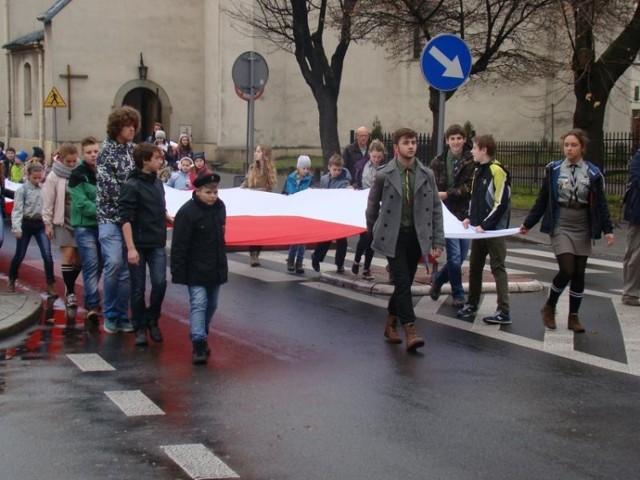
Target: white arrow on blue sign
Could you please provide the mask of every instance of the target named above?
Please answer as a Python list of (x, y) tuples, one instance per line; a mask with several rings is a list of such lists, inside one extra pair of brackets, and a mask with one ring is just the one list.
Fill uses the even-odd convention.
[(464, 41), (455, 35), (449, 34), (441, 34), (431, 39), (424, 48), (421, 58), (421, 67), (423, 75), (428, 84), (436, 89), (442, 91), (449, 91), (457, 89), (466, 81), (469, 76), (472, 64), (472, 59), (470, 49)]

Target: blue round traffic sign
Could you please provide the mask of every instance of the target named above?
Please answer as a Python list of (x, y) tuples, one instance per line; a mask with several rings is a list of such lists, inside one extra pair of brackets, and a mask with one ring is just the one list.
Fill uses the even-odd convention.
[(424, 78), (431, 86), (438, 90), (445, 91), (449, 91), (457, 89), (466, 81), (470, 74), (472, 63), (472, 58), (470, 50), (466, 43), (460, 37), (450, 34), (441, 34), (431, 39), (427, 44), (423, 50), (421, 58), (421, 67)]

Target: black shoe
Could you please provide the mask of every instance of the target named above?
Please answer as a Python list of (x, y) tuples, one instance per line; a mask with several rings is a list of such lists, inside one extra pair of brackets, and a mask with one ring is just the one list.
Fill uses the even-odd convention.
[(493, 315), (483, 318), (483, 321), (488, 324), (511, 324), (510, 314), (497, 310)]
[(287, 266), (287, 271), (289, 272), (293, 272), (295, 271), (294, 258), (292, 257), (288, 257), (286, 262)]
[(430, 292), (429, 294), (431, 299), (435, 301), (436, 299), (437, 301), (440, 296), (441, 292), (441, 286), (438, 285), (436, 280), (434, 279), (432, 284), (431, 285)]
[(474, 305), (468, 304), (467, 303), (464, 307), (457, 312), (457, 318), (470, 318), (475, 316), (478, 310), (478, 307)]
[(150, 324), (152, 325), (149, 325), (149, 334), (152, 340), (156, 343), (162, 343), (163, 341), (163, 336), (160, 329), (159, 329), (158, 325), (154, 324)]
[(360, 267), (360, 266), (359, 262), (353, 262), (351, 269), (351, 270), (354, 275), (358, 275)]
[(135, 331), (135, 345), (138, 346), (147, 346), (148, 344), (147, 330), (144, 328), (142, 328)]
[(194, 341), (193, 346), (192, 363), (195, 365), (202, 365), (207, 363), (207, 359), (206, 346), (207, 346), (206, 341)]
[(344, 266), (338, 266), (336, 272), (340, 274), (341, 274), (345, 272)]
[(312, 254), (311, 257), (313, 271), (320, 272), (320, 262), (316, 259), (315, 254)]

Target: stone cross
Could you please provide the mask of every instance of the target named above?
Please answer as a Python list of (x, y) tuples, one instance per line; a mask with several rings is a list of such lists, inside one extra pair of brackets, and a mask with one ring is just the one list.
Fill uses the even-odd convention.
[(87, 79), (89, 75), (83, 74), (72, 74), (70, 65), (67, 64), (66, 69), (67, 70), (66, 74), (59, 74), (60, 78), (65, 78), (67, 81), (67, 100), (68, 116), (68, 120), (72, 119), (71, 118), (71, 79)]

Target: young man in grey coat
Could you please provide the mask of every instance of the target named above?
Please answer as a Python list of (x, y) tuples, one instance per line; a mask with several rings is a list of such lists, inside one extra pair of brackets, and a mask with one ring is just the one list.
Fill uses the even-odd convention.
[(367, 227), (373, 239), (372, 248), (387, 257), (394, 280), (394, 291), (388, 303), (388, 317), (384, 334), (390, 343), (402, 343), (397, 331), (398, 319), (405, 330), (408, 351), (413, 351), (425, 345), (415, 328), (415, 315), (412, 299), (411, 288), (421, 256), (431, 253), (436, 258), (440, 256), (445, 245), (442, 206), (433, 172), (416, 159), (417, 133), (409, 128), (402, 128), (394, 132), (393, 143), (398, 152), (397, 156), (377, 172), (374, 183), (370, 190), (366, 213)]

